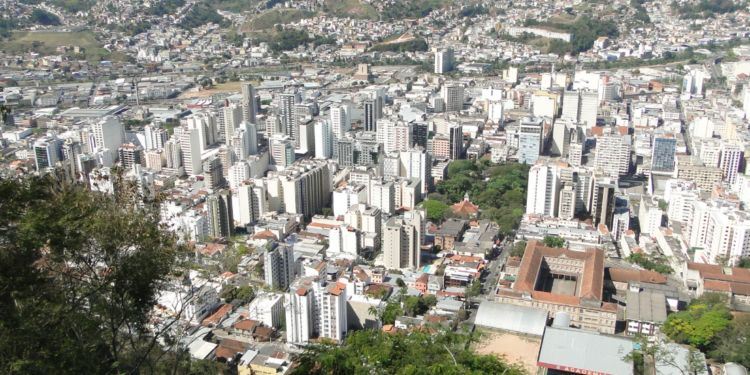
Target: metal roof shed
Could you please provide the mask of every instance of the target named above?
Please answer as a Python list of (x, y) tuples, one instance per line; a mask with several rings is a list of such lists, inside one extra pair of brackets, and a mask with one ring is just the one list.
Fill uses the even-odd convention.
[(526, 334), (541, 336), (543, 335), (549, 314), (547, 310), (509, 304), (488, 301), (484, 301), (479, 306), (476, 319), (475, 324), (481, 326)]

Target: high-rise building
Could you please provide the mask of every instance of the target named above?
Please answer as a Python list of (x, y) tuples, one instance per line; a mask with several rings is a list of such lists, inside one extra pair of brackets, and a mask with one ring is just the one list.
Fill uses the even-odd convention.
[(189, 130), (184, 130), (180, 137), (180, 148), (182, 156), (182, 164), (184, 167), (185, 173), (189, 175), (196, 175), (202, 172), (200, 137), (199, 135), (200, 131), (196, 129), (191, 129)]
[[(202, 153), (211, 145), (217, 142), (219, 138), (217, 122), (216, 116), (214, 114), (206, 112), (199, 112), (190, 116), (185, 120), (186, 128), (194, 131), (199, 138), (200, 153)], [(183, 153), (185, 148), (183, 146)]]
[(296, 94), (279, 94), (279, 113), (281, 124), (284, 134), (290, 137), (292, 141), (297, 142), (297, 132), (296, 125), (297, 125), (295, 112)]
[(144, 160), (146, 168), (158, 170), (162, 169), (164, 165), (164, 154), (162, 149), (151, 150), (145, 151), (142, 160)]
[(264, 186), (248, 183), (241, 183), (237, 189), (238, 198), (237, 202), (239, 210), (239, 223), (242, 227), (256, 221), (266, 213), (265, 190)]
[(463, 109), (464, 97), (464, 89), (463, 85), (457, 84), (445, 84), (442, 88), (441, 95), (445, 102), (446, 112), (460, 111)]
[(722, 171), (724, 181), (725, 181), (731, 185), (736, 183), (741, 164), (743, 160), (743, 152), (741, 147), (724, 142), (722, 142), (721, 149), (721, 153), (719, 167)]
[(413, 133), (412, 134), (412, 141), (415, 146), (419, 146), (425, 148), (427, 147), (427, 142), (429, 133), (428, 128), (428, 123), (413, 123), (412, 126)]
[(93, 124), (92, 128), (95, 139), (95, 147), (102, 149), (107, 149), (115, 151), (125, 142), (125, 134), (124, 129), (118, 117), (112, 116), (108, 116)]
[(203, 166), (204, 186), (210, 193), (224, 186), (224, 182), (223, 169), (220, 160), (215, 156), (211, 156), (203, 162)]
[(300, 154), (315, 155), (315, 149), (314, 128), (315, 124), (312, 119), (307, 119), (300, 122), (298, 126), (299, 130), (299, 139), (297, 145), (297, 152)]
[(559, 198), (558, 217), (565, 220), (570, 220), (575, 217), (576, 209), (576, 205), (577, 195), (575, 189), (575, 185), (570, 184), (566, 183), (562, 187), (559, 194)]
[(324, 338), (340, 344), (344, 339), (348, 330), (347, 315), (347, 295), (346, 288), (341, 288), (337, 282), (327, 283), (322, 277), (299, 277), (289, 288), (290, 292), (285, 295), (285, 312), (287, 332), (287, 343), (300, 346), (308, 344), (311, 338), (316, 337)]
[(367, 100), (363, 102), (364, 114), (364, 130), (367, 131), (377, 132), (378, 128), (377, 124), (378, 118), (376, 114), (377, 109), (375, 100)]
[(563, 96), (563, 100), (562, 113), (561, 118), (567, 118), (571, 119), (575, 123), (579, 123), (580, 121), (581, 99), (579, 91), (571, 91), (565, 90)]
[(236, 103), (231, 104), (222, 108), (221, 111), (223, 115), (219, 118), (224, 120), (220, 122), (221, 129), (219, 129), (220, 134), (227, 144), (231, 146), (233, 137), (235, 134), (235, 130), (240, 127), (240, 123), (243, 121), (242, 110), (241, 106)]
[(154, 125), (146, 125), (144, 129), (145, 142), (145, 146), (144, 150), (150, 150), (159, 149), (164, 147), (164, 143), (169, 139), (169, 133), (166, 129), (162, 129)]
[(233, 220), (232, 197), (229, 191), (225, 190), (220, 190), (219, 192), (209, 195), (206, 200), (206, 213), (209, 230), (209, 235), (216, 238), (222, 237), (227, 238), (231, 237), (234, 233), (235, 226)]
[(557, 166), (554, 164), (537, 164), (532, 166), (529, 172), (526, 211), (527, 214), (535, 214), (550, 217), (557, 217), (558, 202), (560, 186), (560, 179), (558, 175)]
[(652, 150), (652, 161), (651, 170), (656, 171), (670, 172), (674, 171), (675, 163), (676, 138), (655, 138)]
[(370, 204), (376, 207), (379, 207), (384, 214), (389, 215), (395, 213), (396, 205), (396, 196), (395, 185), (393, 181), (385, 181), (379, 180), (371, 183), (370, 188)]
[(543, 143), (543, 133), (544, 127), (543, 120), (539, 118), (526, 117), (521, 120), (519, 130), (519, 149), (518, 153), (519, 163), (524, 163), (532, 165), (535, 164), (541, 154)]
[(177, 169), (181, 167), (183, 158), (181, 150), (181, 144), (175, 139), (173, 138), (166, 142), (165, 147), (165, 151), (166, 167), (170, 169)]
[(256, 96), (255, 89), (252, 83), (248, 82), (242, 82), (241, 87), (243, 98), (242, 105), (243, 103), (243, 120), (255, 124), (256, 122), (256, 115), (257, 111), (256, 104)]
[(37, 170), (41, 170), (44, 168), (54, 166), (60, 159), (60, 141), (53, 137), (45, 137), (37, 140), (34, 144), (35, 165)]
[(599, 105), (598, 92), (596, 91), (585, 91), (581, 93), (580, 112), (579, 119), (580, 123), (586, 125), (587, 128), (592, 128), (596, 126)]
[(435, 51), (434, 74), (442, 74), (449, 71), (453, 71), (454, 57), (454, 52), (452, 48), (447, 48)]
[(331, 114), (331, 127), (336, 140), (344, 137), (351, 129), (351, 106), (345, 103), (332, 105), (330, 110)]
[(266, 246), (263, 253), (264, 259), (265, 282), (268, 287), (279, 290), (286, 290), (291, 284), (295, 277), (294, 256), (294, 250), (293, 246), (285, 243), (274, 243), (270, 246)]
[(333, 141), (333, 133), (331, 123), (327, 120), (321, 120), (315, 123), (315, 158), (320, 159), (328, 159), (333, 157), (333, 150), (334, 146)]
[(123, 170), (127, 170), (132, 169), (134, 165), (142, 163), (141, 158), (143, 149), (139, 146), (137, 146), (131, 142), (132, 143), (121, 145), (118, 149), (118, 157), (123, 168)]
[(453, 125), (449, 126), (448, 131), (450, 153), (449, 157), (453, 160), (463, 159), (463, 135), (462, 126), (457, 124)]
[(269, 140), (270, 150), (270, 164), (276, 166), (287, 167), (292, 165), (296, 158), (294, 146), (289, 138), (284, 136), (285, 137), (274, 137)]
[(269, 179), (276, 179), (279, 183), (281, 189), (283, 208), (285, 212), (297, 214), (302, 214), (308, 219), (321, 210), (330, 200), (332, 188), (332, 177), (328, 166), (327, 161), (306, 159), (302, 160), (280, 172), (269, 175)]
[(617, 187), (616, 185), (602, 183), (598, 183), (596, 187), (596, 192), (597, 202), (593, 214), (593, 223), (595, 227), (601, 224), (610, 225), (613, 218), (615, 206), (615, 199), (614, 194)]
[(422, 216), (416, 211), (406, 211), (403, 216), (396, 216), (392, 217), (388, 220), (383, 228), (383, 249), (385, 265), (389, 269), (401, 269), (405, 268), (416, 269), (420, 266), (420, 254), (422, 222)]
[(431, 168), (432, 168), (431, 156), (423, 147), (415, 147), (405, 151), (401, 151), (399, 155), (400, 166), (399, 171), (399, 176), (407, 178), (418, 178), (422, 181), (426, 191), (430, 191), (432, 186)]
[(608, 135), (597, 137), (596, 152), (596, 168), (602, 170), (607, 174), (614, 176), (621, 174), (627, 174), (630, 166), (631, 158), (631, 147), (632, 139), (630, 135), (622, 135), (617, 134), (613, 135)]

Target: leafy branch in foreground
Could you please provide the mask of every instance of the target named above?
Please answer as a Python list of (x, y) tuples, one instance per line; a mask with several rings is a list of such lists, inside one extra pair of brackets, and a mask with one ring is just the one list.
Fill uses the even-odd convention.
[(152, 373), (153, 363), (165, 355), (158, 342), (165, 342), (159, 332), (150, 328), (149, 315), (156, 302), (156, 296), (170, 272), (178, 247), (173, 236), (162, 230), (159, 224), (158, 200), (144, 203), (138, 196), (137, 189), (121, 184), (122, 190), (112, 194), (92, 193), (84, 185), (62, 183), (48, 178), (29, 178), (20, 180), (0, 179), (0, 372), (7, 374), (43, 373), (48, 374), (115, 374)]

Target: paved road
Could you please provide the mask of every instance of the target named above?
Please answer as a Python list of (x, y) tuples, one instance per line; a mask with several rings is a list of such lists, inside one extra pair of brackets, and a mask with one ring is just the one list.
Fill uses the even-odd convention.
[[(505, 241), (500, 244), (500, 246), (505, 248), (496, 258), (489, 263), (489, 273), (483, 280), (482, 291), (482, 295), (478, 298), (485, 299), (488, 294), (492, 293), (497, 283), (501, 268), (505, 261), (511, 249), (513, 241), (509, 242)], [(494, 281), (492, 285), (486, 285), (490, 281)]]

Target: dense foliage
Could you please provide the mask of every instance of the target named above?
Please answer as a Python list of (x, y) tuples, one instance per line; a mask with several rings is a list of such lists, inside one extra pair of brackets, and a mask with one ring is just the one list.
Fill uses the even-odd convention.
[[(26, 180), (0, 180), (0, 286), (0, 363), (0, 373), (7, 374), (112, 374), (150, 373), (144, 366), (154, 363), (149, 359), (159, 348), (155, 336), (148, 337), (148, 313), (155, 304), (156, 294), (171, 269), (177, 249), (173, 237), (163, 232), (159, 224), (158, 202), (143, 202), (131, 186), (116, 195), (95, 194), (82, 185), (69, 186), (49, 179), (30, 178)], [(120, 179), (121, 187), (128, 186)]]
[(89, 11), (95, 4), (95, 0), (17, 0), (22, 3), (33, 5), (37, 4), (46, 3), (61, 8), (66, 11), (74, 14), (80, 11)]
[(149, 8), (147, 8), (145, 13), (149, 15), (160, 16), (171, 14), (176, 14), (177, 9), (185, 5), (185, 0), (163, 0), (154, 4)]
[(434, 10), (441, 9), (443, 6), (443, 1), (439, 0), (409, 1), (401, 0), (384, 7), (380, 13), (383, 20), (398, 20), (408, 18), (422, 18), (430, 14)]
[(479, 375), (488, 374), (520, 375), (526, 372), (516, 365), (509, 365), (495, 355), (480, 355), (468, 348), (473, 338), (468, 335), (449, 332), (432, 335), (427, 331), (414, 330), (408, 333), (389, 334), (380, 330), (353, 331), (342, 346), (328, 343), (317, 344), (308, 346), (300, 357), (300, 366), (294, 370), (292, 374), (329, 375), (374, 374), (468, 374)]
[(436, 190), (440, 195), (431, 194), (429, 199), (437, 199), (448, 205), (454, 204), (463, 199), (464, 194), (468, 193), (473, 203), (478, 205), (482, 211), (481, 217), (495, 221), (499, 225), (501, 234), (507, 234), (518, 224), (525, 211), (527, 181), (529, 167), (523, 164), (511, 163), (504, 165), (493, 165), (487, 158), (479, 161), (467, 160), (454, 160), (448, 167), (446, 179), (439, 181), (436, 185)]
[(398, 43), (392, 43), (382, 44), (376, 45), (370, 48), (370, 51), (391, 52), (403, 52), (428, 51), (428, 45), (424, 38), (416, 38), (409, 41)]
[(646, 256), (640, 253), (635, 253), (635, 252), (626, 258), (628, 262), (636, 264), (648, 270), (653, 270), (660, 273), (667, 275), (672, 273), (675, 271), (668, 265), (664, 264), (665, 260), (661, 259), (657, 259), (650, 256)]
[(37, 8), (32, 11), (30, 16), (30, 20), (33, 24), (50, 25), (60, 25), (59, 17), (53, 14)]
[(563, 248), (565, 244), (565, 239), (564, 239), (560, 237), (550, 236), (545, 236), (542, 241), (545, 245), (546, 246), (552, 248)]
[(682, 5), (676, 1), (671, 2), (671, 9), (679, 14), (681, 19), (699, 19), (714, 18), (716, 14), (734, 13), (740, 10), (747, 9), (748, 3), (745, 1), (738, 3), (731, 0), (702, 0), (697, 4), (686, 3)]
[(582, 16), (576, 22), (570, 23), (563, 23), (541, 22), (531, 19), (527, 19), (524, 25), (528, 27), (542, 27), (553, 28), (564, 32), (573, 34), (573, 38), (572, 42), (566, 42), (556, 39), (550, 41), (548, 52), (562, 55), (568, 52), (575, 54), (589, 50), (593, 45), (597, 38), (604, 36), (614, 38), (619, 36), (618, 26), (613, 20), (604, 21), (592, 19), (586, 16)]
[(460, 12), (461, 17), (466, 17), (470, 18), (474, 17), (478, 15), (487, 14), (489, 13), (489, 9), (481, 6), (470, 6), (463, 8)]
[(197, 2), (190, 10), (181, 21), (180, 26), (185, 29), (190, 29), (204, 25), (208, 23), (221, 24), (220, 26), (229, 26), (222, 22), (223, 18), (207, 3)]
[(688, 344), (706, 353), (708, 357), (720, 362), (734, 362), (746, 366), (750, 366), (750, 314), (741, 314), (733, 317), (728, 306), (728, 297), (720, 293), (705, 293), (700, 297), (692, 300), (686, 311), (670, 314), (661, 330), (672, 339), (681, 344)]
[(428, 200), (421, 202), (418, 206), (425, 209), (427, 214), (427, 218), (432, 221), (436, 223), (442, 223), (445, 217), (446, 212), (451, 212), (451, 207), (441, 201), (437, 200)]

